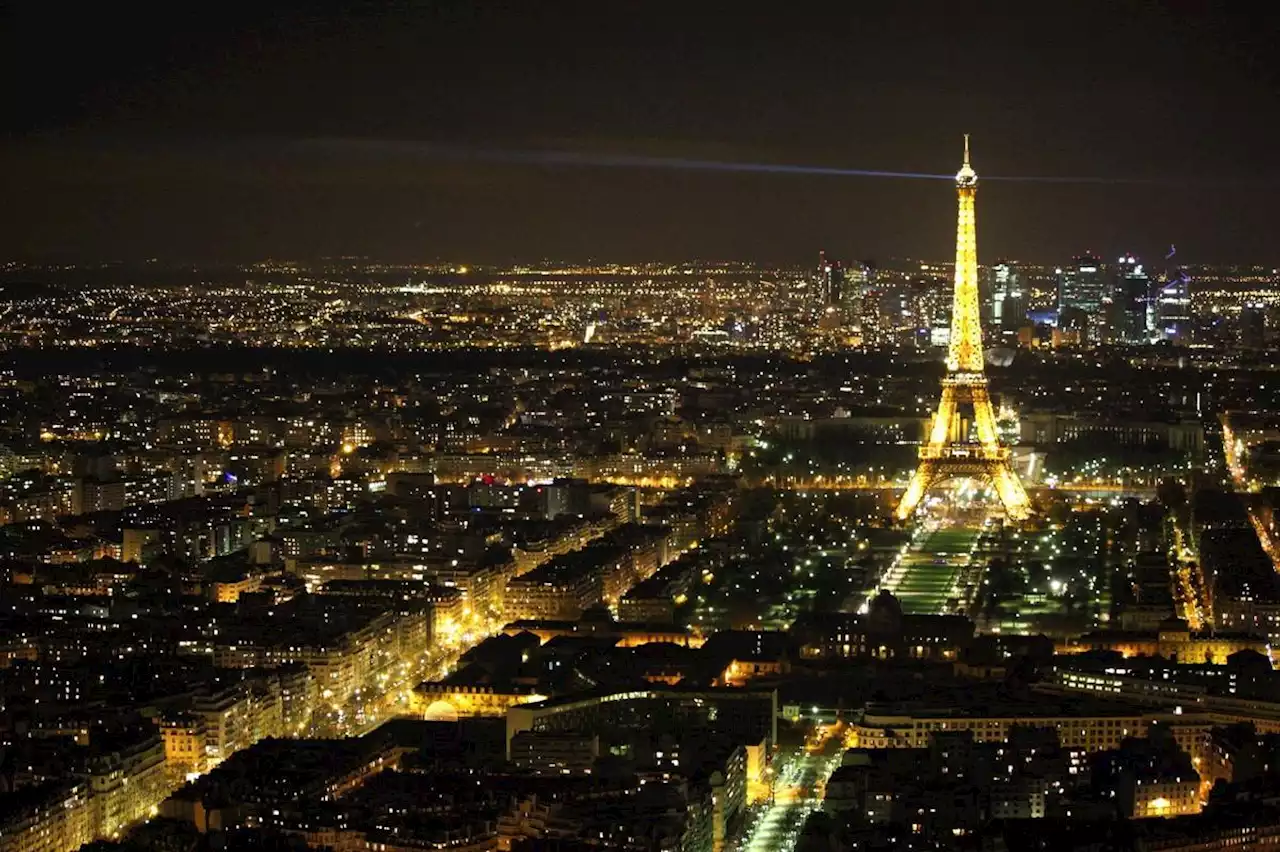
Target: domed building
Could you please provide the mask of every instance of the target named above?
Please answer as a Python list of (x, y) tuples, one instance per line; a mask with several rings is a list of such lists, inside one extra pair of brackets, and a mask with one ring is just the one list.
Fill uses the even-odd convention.
[(903, 613), (900, 601), (888, 591), (882, 591), (868, 603), (866, 614), (821, 612), (803, 614), (791, 628), (800, 643), (802, 658), (812, 659), (833, 658), (855, 658), (954, 661), (974, 637), (974, 624), (968, 617), (953, 615), (912, 614)]
[(904, 615), (899, 599), (887, 590), (882, 590), (869, 604), (865, 620), (868, 631), (886, 635), (901, 632)]

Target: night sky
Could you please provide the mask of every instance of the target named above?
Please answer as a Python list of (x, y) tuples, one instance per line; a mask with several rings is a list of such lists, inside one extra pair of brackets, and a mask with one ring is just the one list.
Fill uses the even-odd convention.
[[(849, 258), (950, 257), (955, 194), (945, 181), (714, 171), (591, 164), (615, 157), (648, 157), (954, 174), (964, 132), (971, 133), (979, 175), (1115, 178), (1117, 183), (984, 182), (978, 198), (981, 259), (1008, 257), (1056, 263), (1089, 248), (1109, 256), (1128, 250), (1156, 260), (1175, 242), (1184, 261), (1280, 261), (1274, 198), (1280, 191), (1280, 3), (1064, 2), (650, 3), (462, 2), (324, 5), (252, 4), (96, 4), (18, 1), (3, 11), (4, 102), (0, 165), (6, 192), (0, 223), (0, 258), (223, 260), (359, 255), (397, 261), (443, 259), (472, 263), (544, 258), (623, 260), (725, 258), (793, 263), (827, 252)], [(556, 161), (566, 151), (584, 160), (576, 165)]]

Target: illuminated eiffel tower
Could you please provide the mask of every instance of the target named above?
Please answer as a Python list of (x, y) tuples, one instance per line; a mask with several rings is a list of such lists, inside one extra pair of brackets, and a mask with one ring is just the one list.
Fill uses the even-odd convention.
[(958, 210), (954, 297), (946, 374), (942, 381), (942, 393), (938, 408), (930, 422), (928, 438), (919, 453), (920, 462), (898, 506), (897, 517), (902, 521), (911, 516), (930, 487), (954, 477), (973, 477), (990, 482), (1010, 519), (1021, 520), (1030, 515), (1030, 505), (1023, 487), (1010, 462), (1010, 450), (1000, 446), (985, 373), (980, 324), (975, 219), (976, 174), (969, 163), (969, 142), (966, 134), (963, 166), (956, 175)]

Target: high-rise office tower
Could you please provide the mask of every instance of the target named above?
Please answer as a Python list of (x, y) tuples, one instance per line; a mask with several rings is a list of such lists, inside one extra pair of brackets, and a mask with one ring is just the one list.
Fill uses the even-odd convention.
[(845, 271), (840, 261), (828, 259), (825, 252), (820, 252), (818, 276), (818, 292), (821, 303), (825, 305), (842, 305), (846, 297), (845, 288)]
[(852, 309), (858, 305), (862, 297), (863, 291), (873, 282), (874, 267), (865, 262), (855, 261), (842, 267), (841, 292), (841, 303)]
[(885, 324), (882, 309), (882, 298), (885, 290), (878, 279), (876, 264), (872, 261), (864, 261), (859, 264), (862, 274), (855, 294), (851, 295), (851, 312), (861, 332), (863, 341), (870, 345), (878, 345), (884, 342)]
[(1243, 307), (1240, 314), (1239, 342), (1242, 348), (1257, 350), (1263, 349), (1265, 345), (1266, 322), (1263, 308), (1258, 305), (1251, 305)]
[(979, 271), (979, 298), (980, 320), (984, 327), (988, 326), (994, 322), (994, 269), (989, 267)]
[(992, 321), (995, 326), (1003, 331), (1015, 331), (1025, 324), (1028, 305), (1019, 271), (1016, 266), (1006, 261), (1001, 261), (992, 268)]
[(1024, 519), (1030, 512), (1030, 505), (1024, 489), (1010, 462), (1010, 451), (1000, 445), (986, 379), (979, 308), (975, 205), (977, 177), (969, 162), (968, 139), (966, 135), (964, 164), (956, 177), (958, 201), (957, 240), (952, 314), (945, 374), (938, 408), (931, 421), (927, 441), (921, 446), (919, 464), (897, 508), (897, 517), (904, 520), (912, 515), (930, 487), (953, 477), (972, 477), (986, 480), (993, 486), (1010, 519)]
[(1058, 306), (1060, 315), (1064, 310), (1075, 309), (1088, 316), (1094, 316), (1100, 311), (1106, 290), (1103, 266), (1099, 258), (1089, 254), (1075, 257), (1069, 266), (1058, 269)]
[(1132, 345), (1149, 341), (1148, 318), (1148, 308), (1151, 296), (1151, 278), (1133, 255), (1123, 255), (1112, 269), (1110, 293), (1106, 313), (1107, 341)]
[(1171, 271), (1168, 279), (1160, 288), (1154, 302), (1154, 334), (1160, 339), (1176, 343), (1186, 342), (1189, 338), (1191, 329), (1190, 304), (1190, 279), (1184, 269), (1176, 269)]

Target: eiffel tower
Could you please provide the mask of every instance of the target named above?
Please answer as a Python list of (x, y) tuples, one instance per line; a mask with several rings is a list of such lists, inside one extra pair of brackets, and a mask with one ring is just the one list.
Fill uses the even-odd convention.
[(949, 347), (939, 406), (930, 423), (927, 442), (921, 446), (917, 468), (897, 508), (897, 517), (904, 521), (914, 513), (928, 489), (953, 477), (972, 477), (990, 482), (1010, 519), (1021, 520), (1030, 515), (1030, 505), (1024, 489), (1010, 462), (1010, 451), (999, 444), (984, 367), (979, 308), (975, 215), (977, 175), (969, 163), (969, 138), (965, 135), (964, 164), (956, 176), (958, 209), (954, 296)]

